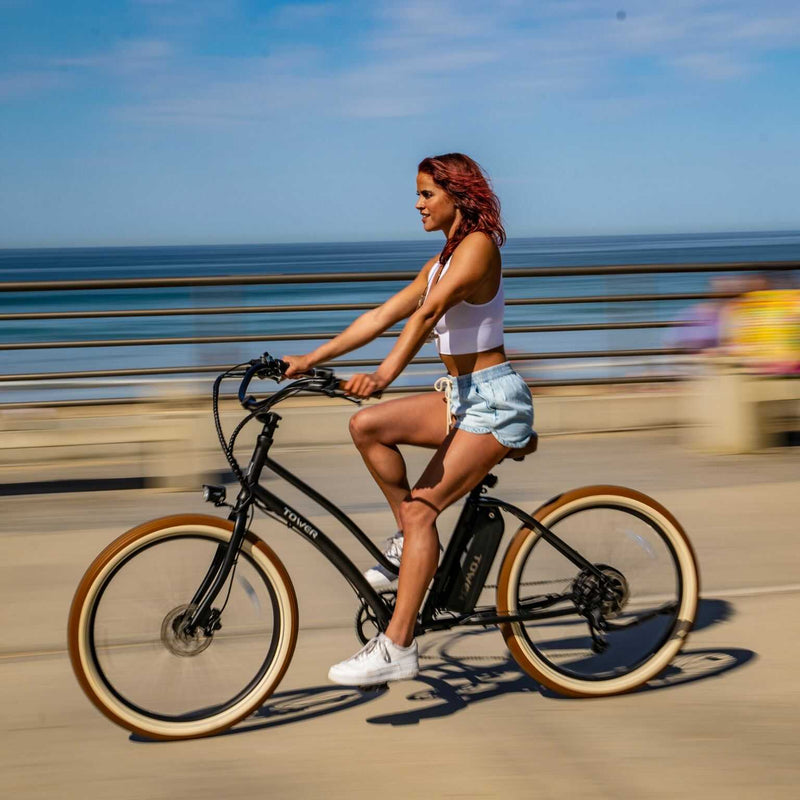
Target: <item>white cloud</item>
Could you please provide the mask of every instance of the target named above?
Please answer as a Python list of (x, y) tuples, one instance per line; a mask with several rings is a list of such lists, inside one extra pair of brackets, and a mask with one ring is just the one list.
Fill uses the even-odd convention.
[(0, 101), (25, 97), (67, 87), (69, 83), (67, 76), (60, 72), (51, 70), (43, 71), (24, 71), (0, 75)]
[(296, 28), (330, 18), (336, 14), (336, 4), (328, 2), (321, 3), (295, 3), (277, 6), (269, 16), (270, 24), (282, 28)]
[(712, 80), (727, 80), (742, 77), (752, 71), (752, 67), (741, 60), (733, 60), (728, 54), (722, 53), (701, 52), (683, 55), (671, 62), (677, 67), (685, 70), (697, 78)]
[(499, 11), (496, 7), (487, 8), (486, 4), (466, 1), (441, 0), (435, 3), (424, 0), (406, 0), (406, 2), (377, 4), (376, 9), (377, 20), (385, 26), (390, 36), (415, 42), (426, 41), (433, 44), (444, 41), (459, 41), (485, 38), (502, 26)]
[[(630, 59), (647, 59), (655, 73), (681, 81), (722, 81), (739, 79), (755, 72), (763, 55), (776, 49), (800, 47), (800, 5), (786, 0), (765, 0), (758, 7), (745, 0), (666, 0), (657, 6), (649, 0), (620, 1), (617, 8), (602, 0), (544, 0), (536, 4), (519, 0), (437, 2), (402, 0), (370, 4), (357, 0), (353, 4), (319, 3), (284, 4), (272, 10), (269, 24), (289, 28), (297, 43), (272, 50), (269, 58), (192, 54), (192, 41), (184, 37), (179, 48), (166, 36), (122, 42), (108, 53), (60, 60), (56, 66), (101, 70), (125, 77), (138, 98), (123, 110), (128, 118), (240, 123), (289, 111), (329, 116), (381, 117), (418, 115), (475, 97), (489, 98), (499, 92), (516, 91), (520, 105), (530, 106), (552, 92), (582, 94), (590, 101), (621, 75), (640, 74)], [(304, 23), (331, 19), (348, 11), (366, 14), (343, 45), (333, 37), (311, 39), (303, 46)], [(184, 14), (192, 14), (183, 2), (162, 5)], [(226, 13), (233, 14), (231, 2), (225, 2)], [(625, 19), (617, 18), (618, 9), (625, 9)]]
[(59, 58), (53, 61), (54, 66), (61, 68), (96, 69), (124, 74), (131, 74), (163, 68), (168, 60), (176, 53), (173, 46), (164, 40), (130, 40), (118, 42), (112, 50), (104, 53), (80, 57)]
[(236, 60), (232, 65), (226, 60), (216, 60), (189, 71), (172, 71), (142, 87), (143, 102), (125, 107), (117, 112), (130, 120), (143, 119), (147, 121), (217, 124), (223, 123), (238, 124), (267, 119), (275, 115), (326, 105), (334, 88), (326, 75), (303, 75), (303, 71), (316, 62), (320, 52), (314, 47), (305, 47), (291, 51), (279, 50), (267, 57)]

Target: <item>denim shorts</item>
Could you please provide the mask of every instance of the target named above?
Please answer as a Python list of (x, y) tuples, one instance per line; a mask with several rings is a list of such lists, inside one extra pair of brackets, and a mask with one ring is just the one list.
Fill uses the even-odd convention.
[(527, 444), (532, 433), (533, 415), (532, 396), (525, 382), (513, 369), (509, 363), (505, 363), (461, 376), (451, 377), (450, 410), (455, 419), (454, 427), (477, 434), (491, 433), (503, 445), (510, 448), (520, 448)]

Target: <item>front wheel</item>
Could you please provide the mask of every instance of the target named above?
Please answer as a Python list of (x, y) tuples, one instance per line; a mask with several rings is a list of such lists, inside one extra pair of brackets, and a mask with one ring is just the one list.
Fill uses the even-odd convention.
[(71, 662), (79, 682), (89, 698), (108, 718), (129, 730), (155, 739), (184, 739), (208, 735), (225, 729), (257, 710), (278, 685), (292, 658), (298, 630), (297, 602), (292, 583), (279, 559), (264, 542), (248, 531), (232, 573), (213, 605), (221, 613), (219, 629), (210, 634), (199, 630), (188, 635), (182, 625), (192, 599), (215, 559), (219, 557), (231, 538), (234, 523), (205, 515), (185, 514), (158, 519), (136, 527), (115, 540), (93, 561), (78, 587), (69, 614), (68, 641)]
[(567, 492), (539, 508), (532, 516), (593, 566), (582, 569), (550, 543), (542, 533), (523, 525), (510, 543), (498, 576), (497, 605), (499, 613), (524, 616), (522, 621), (500, 625), (502, 633), (515, 660), (536, 681), (560, 694), (576, 697), (604, 696), (631, 691), (661, 672), (681, 648), (694, 621), (699, 595), (699, 581), (695, 556), (681, 525), (664, 507), (640, 492), (616, 486), (591, 486)]

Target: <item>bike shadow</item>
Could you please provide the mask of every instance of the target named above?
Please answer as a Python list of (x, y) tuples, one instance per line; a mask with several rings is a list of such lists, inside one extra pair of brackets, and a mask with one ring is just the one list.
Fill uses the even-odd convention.
[[(546, 699), (570, 700), (541, 686), (522, 671), (505, 649), (497, 655), (463, 653), (465, 649), (480, 651), (492, 650), (502, 643), (496, 630), (466, 631), (462, 630), (437, 635), (421, 654), (421, 671), (415, 680), (428, 687), (408, 694), (407, 700), (417, 705), (409, 710), (366, 718), (369, 724), (398, 726), (418, 724), (424, 720), (445, 717), (467, 708), (471, 704), (507, 694), (538, 694)], [(326, 685), (277, 692), (255, 713), (232, 728), (215, 736), (230, 736), (302, 722), (361, 706), (385, 694), (388, 688), (366, 691), (357, 688)], [(697, 648), (682, 651), (664, 672), (636, 691), (644, 692), (669, 688), (717, 676), (747, 663), (757, 656), (753, 651), (740, 648)], [(729, 620), (734, 614), (732, 604), (720, 599), (702, 599), (699, 605), (694, 632)], [(157, 742), (132, 733), (129, 740), (141, 743)]]
[[(423, 707), (372, 717), (366, 720), (369, 724), (398, 726), (418, 724), (424, 720), (444, 717), (462, 710), (472, 704), (507, 694), (536, 693), (547, 699), (565, 701), (574, 700), (551, 691), (523, 673), (509, 654), (494, 656), (453, 654), (457, 650), (462, 651), (469, 643), (479, 644), (482, 637), (498, 635), (493, 630), (451, 633), (421, 658), (433, 663), (424, 665), (416, 680), (428, 684), (428, 689), (411, 693), (406, 698), (413, 703), (429, 703)], [(666, 689), (718, 676), (746, 664), (756, 657), (756, 652), (743, 648), (688, 648), (679, 653), (665, 671), (635, 691), (639, 693)], [(700, 600), (694, 628), (695, 632), (729, 620), (734, 614), (733, 606), (727, 601), (711, 598)]]
[[(308, 721), (323, 716), (359, 706), (369, 702), (388, 691), (385, 687), (372, 691), (364, 691), (355, 687), (348, 687), (327, 685), (323, 686), (308, 687), (274, 693), (260, 709), (233, 728), (223, 731), (208, 738), (234, 735), (278, 727), (289, 724)], [(151, 739), (132, 733), (128, 739), (138, 743), (157, 744), (166, 742)]]

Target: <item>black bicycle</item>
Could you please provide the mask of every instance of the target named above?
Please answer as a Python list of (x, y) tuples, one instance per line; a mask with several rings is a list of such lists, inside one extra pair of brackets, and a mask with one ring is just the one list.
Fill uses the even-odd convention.
[[(360, 599), (355, 631), (363, 643), (388, 625), (396, 594), (375, 591), (350, 559), (315, 525), (259, 482), (264, 468), (290, 483), (341, 523), (381, 565), (392, 568), (378, 548), (344, 512), (269, 456), (280, 417), (272, 408), (299, 391), (346, 397), (332, 370), (316, 369), (260, 400), (246, 394), (252, 378), (284, 379), (285, 363), (266, 355), (218, 376), (213, 389), (214, 418), (220, 443), (241, 488), (226, 520), (199, 514), (174, 515), (144, 523), (123, 534), (98, 555), (80, 582), (70, 610), (68, 636), (71, 661), (78, 680), (91, 701), (116, 724), (150, 738), (181, 740), (220, 732), (256, 711), (277, 687), (292, 658), (298, 631), (298, 604), (289, 574), (271, 548), (249, 529), (255, 508), (300, 534), (332, 562)], [(684, 531), (669, 510), (638, 491), (615, 486), (589, 486), (563, 493), (529, 513), (486, 493), (498, 480), (490, 473), (468, 494), (418, 619), (416, 635), (461, 626), (499, 626), (514, 659), (537, 682), (559, 693), (577, 697), (598, 697), (631, 691), (660, 673), (681, 649), (695, 618), (699, 589), (696, 559)], [(222, 430), (218, 407), (221, 381), (240, 378), (238, 397), (247, 414), (227, 439)], [(509, 517), (520, 522), (500, 564), (494, 606), (477, 606)], [(263, 425), (245, 470), (234, 459), (235, 440), (245, 424), (254, 419)], [(224, 486), (205, 486), (205, 500), (227, 507)]]

